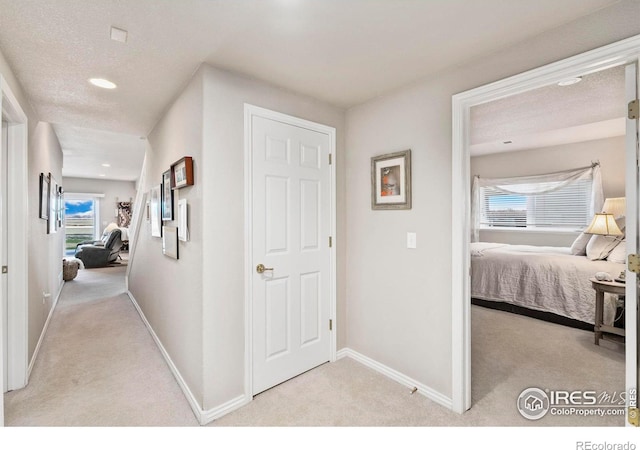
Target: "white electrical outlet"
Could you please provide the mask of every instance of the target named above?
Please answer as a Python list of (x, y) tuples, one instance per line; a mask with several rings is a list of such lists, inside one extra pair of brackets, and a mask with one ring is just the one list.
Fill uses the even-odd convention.
[(417, 247), (417, 234), (413, 232), (407, 232), (407, 248), (412, 249), (416, 249)]

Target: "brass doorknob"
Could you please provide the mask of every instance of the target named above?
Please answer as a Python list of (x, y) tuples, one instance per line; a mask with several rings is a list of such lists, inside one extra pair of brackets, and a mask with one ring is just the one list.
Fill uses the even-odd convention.
[(265, 272), (266, 271), (273, 271), (273, 268), (268, 268), (266, 267), (262, 264), (258, 264), (256, 267), (256, 271), (261, 274)]

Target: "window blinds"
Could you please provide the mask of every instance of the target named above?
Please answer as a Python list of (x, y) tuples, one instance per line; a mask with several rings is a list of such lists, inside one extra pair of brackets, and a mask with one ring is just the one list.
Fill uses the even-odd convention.
[(510, 227), (527, 228), (582, 229), (590, 223), (591, 217), (591, 202), (593, 179), (581, 179), (554, 190), (552, 188), (560, 182), (553, 182), (541, 183), (537, 186), (520, 186), (524, 192), (539, 189), (547, 192), (536, 194), (517, 194), (507, 193), (492, 186), (480, 187), (481, 216), (480, 221), (481, 227)]
[(506, 178), (484, 178), (474, 176), (471, 200), (471, 242), (479, 241), (479, 230), (497, 227), (549, 231), (561, 229), (570, 230), (583, 229), (590, 221), (594, 213), (601, 210), (604, 201), (601, 174), (599, 163), (593, 163), (591, 166), (548, 174)]

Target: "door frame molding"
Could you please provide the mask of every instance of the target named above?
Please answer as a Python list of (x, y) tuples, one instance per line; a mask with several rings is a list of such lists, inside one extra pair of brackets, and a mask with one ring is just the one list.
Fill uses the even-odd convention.
[(337, 287), (336, 283), (337, 275), (336, 256), (337, 240), (336, 233), (337, 229), (336, 176), (337, 159), (336, 154), (336, 129), (332, 127), (245, 103), (244, 108), (244, 130), (245, 134), (244, 151), (245, 235), (245, 316), (244, 320), (245, 336), (244, 388), (246, 401), (251, 401), (253, 397), (253, 357), (252, 282), (254, 263), (252, 253), (253, 216), (252, 191), (253, 186), (252, 153), (252, 117), (260, 117), (307, 129), (328, 135), (329, 139), (329, 152), (332, 156), (332, 163), (330, 167), (330, 232), (334, 242), (330, 250), (330, 279), (329, 319), (333, 319), (333, 327), (330, 333), (330, 361), (335, 362), (337, 353), (337, 329), (338, 325), (336, 315)]
[(495, 82), (480, 87), (456, 94), (452, 98), (452, 286), (452, 409), (460, 414), (471, 408), (471, 340), (470, 317), (471, 312), (470, 295), (470, 199), (471, 195), (470, 154), (470, 108), (476, 105), (518, 94), (554, 83), (563, 79), (587, 74), (638, 60), (640, 44), (640, 35), (614, 43)]
[[(27, 145), (28, 135), (28, 119), (4, 77), (0, 74), (0, 102), (2, 113), (8, 120), (8, 200), (7, 207), (9, 236), (7, 252), (9, 270), (7, 276), (8, 290), (8, 315), (7, 319), (8, 351), (8, 390), (14, 390), (26, 386), (28, 374), (28, 221), (29, 214), (28, 203), (28, 149)], [(4, 350), (0, 345), (0, 353)]]

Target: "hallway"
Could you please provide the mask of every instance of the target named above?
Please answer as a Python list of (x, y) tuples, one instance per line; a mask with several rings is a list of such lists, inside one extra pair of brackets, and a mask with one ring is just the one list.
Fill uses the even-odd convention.
[(124, 275), (127, 268), (123, 266), (80, 270), (74, 280), (66, 282), (26, 388), (5, 394), (5, 426), (198, 426), (197, 422), (184, 396), (151, 337), (125, 292)]
[[(421, 395), (411, 395), (409, 389), (349, 357), (319, 367), (260, 394), (250, 404), (212, 422), (209, 427), (276, 427), (321, 426), (325, 427), (464, 426), (620, 426), (624, 421), (619, 417), (546, 416), (542, 421), (527, 421), (515, 411), (515, 400), (523, 388), (533, 385), (583, 387), (603, 391), (619, 391), (624, 384), (624, 348), (608, 343), (594, 347), (592, 333), (498, 311), (473, 307), (473, 408), (464, 415), (459, 415)], [(8, 427), (34, 426), (55, 427), (104, 427), (115, 426), (138, 427), (198, 427), (198, 422), (160, 352), (125, 291), (124, 277), (126, 265), (115, 267), (80, 270), (74, 280), (66, 282), (26, 388), (5, 394), (5, 422)]]

